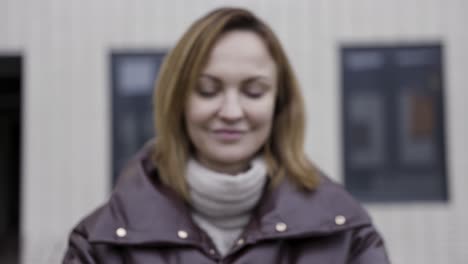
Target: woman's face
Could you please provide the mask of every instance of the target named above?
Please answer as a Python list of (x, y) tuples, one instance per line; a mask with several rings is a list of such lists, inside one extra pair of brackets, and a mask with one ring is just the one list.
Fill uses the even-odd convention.
[(209, 168), (223, 173), (236, 174), (247, 169), (252, 158), (265, 143), (271, 131), (277, 87), (276, 65), (262, 39), (255, 32), (244, 30), (235, 30), (224, 33), (214, 46), (208, 59), (207, 64), (199, 77), (198, 84), (190, 93), (185, 112), (185, 121), (189, 137), (195, 148), (196, 159)]

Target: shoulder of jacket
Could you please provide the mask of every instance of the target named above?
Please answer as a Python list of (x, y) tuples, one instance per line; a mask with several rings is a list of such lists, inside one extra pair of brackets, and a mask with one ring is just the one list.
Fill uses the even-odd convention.
[(322, 173), (321, 178), (321, 183), (316, 190), (321, 201), (325, 203), (330, 209), (334, 209), (337, 211), (346, 212), (349, 214), (362, 219), (370, 222), (370, 218), (368, 212), (359, 201), (348, 192), (342, 184), (335, 181), (330, 178), (326, 175)]
[(335, 182), (324, 175), (321, 175), (321, 182), (314, 191), (299, 191), (293, 184), (288, 181), (284, 182), (280, 187), (272, 201), (274, 201), (272, 208), (275, 208), (267, 219), (268, 222), (281, 221), (294, 227), (296, 234), (314, 233), (315, 234), (325, 234), (347, 230), (353, 230), (358, 227), (372, 224), (369, 215), (361, 204), (347, 192), (341, 184)]
[(90, 213), (84, 216), (73, 229), (72, 231), (73, 233), (77, 233), (86, 238), (89, 238), (90, 234), (95, 227), (100, 218), (108, 208), (109, 204), (107, 201), (106, 203), (100, 206), (95, 209)]

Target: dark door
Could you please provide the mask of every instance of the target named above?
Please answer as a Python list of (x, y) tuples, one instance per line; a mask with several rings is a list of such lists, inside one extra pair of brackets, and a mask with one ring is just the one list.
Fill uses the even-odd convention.
[(0, 212), (0, 263), (10, 264), (11, 263), (18, 263), (19, 230), (20, 194), (20, 173), (21, 111), (21, 58), (12, 56), (0, 56)]

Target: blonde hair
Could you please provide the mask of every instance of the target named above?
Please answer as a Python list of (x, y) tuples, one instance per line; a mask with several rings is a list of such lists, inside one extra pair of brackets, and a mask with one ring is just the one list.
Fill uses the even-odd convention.
[(312, 190), (318, 185), (319, 179), (317, 171), (307, 158), (304, 151), (305, 116), (303, 100), (296, 78), (285, 53), (278, 39), (270, 28), (252, 13), (244, 9), (236, 8), (220, 8), (209, 13), (195, 22), (182, 37), (167, 56), (161, 68), (155, 88), (154, 99), (155, 123), (157, 134), (154, 150), (154, 161), (159, 171), (159, 178), (183, 197), (189, 200), (187, 183), (185, 177), (187, 160), (191, 154), (191, 144), (184, 123), (184, 112), (189, 92), (196, 84), (200, 74), (205, 66), (213, 46), (223, 33), (233, 30), (249, 30), (259, 35), (263, 40), (277, 66), (278, 84), (278, 93), (276, 99), (272, 130), (268, 139), (262, 149), (267, 165), (272, 187), (276, 186), (285, 176), (302, 188)]

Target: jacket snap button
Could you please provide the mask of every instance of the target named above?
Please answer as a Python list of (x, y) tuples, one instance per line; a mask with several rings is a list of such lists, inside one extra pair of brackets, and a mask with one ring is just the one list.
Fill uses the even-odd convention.
[(277, 232), (283, 232), (287, 230), (287, 225), (284, 223), (280, 222), (276, 224), (275, 228)]
[(118, 228), (116, 231), (116, 234), (117, 236), (122, 238), (126, 236), (127, 234), (127, 233), (126, 229), (122, 228)]
[(179, 238), (184, 239), (186, 239), (188, 237), (188, 233), (187, 232), (183, 230), (179, 230), (177, 234)]
[(239, 238), (241, 239), (237, 240), (237, 245), (239, 246), (243, 245), (245, 241), (244, 240), (243, 238)]
[(346, 222), (346, 218), (344, 216), (340, 215), (339, 215), (335, 217), (335, 221), (336, 225), (344, 225)]
[(216, 251), (214, 249), (210, 249), (209, 252), (211, 255), (215, 255), (216, 253)]

